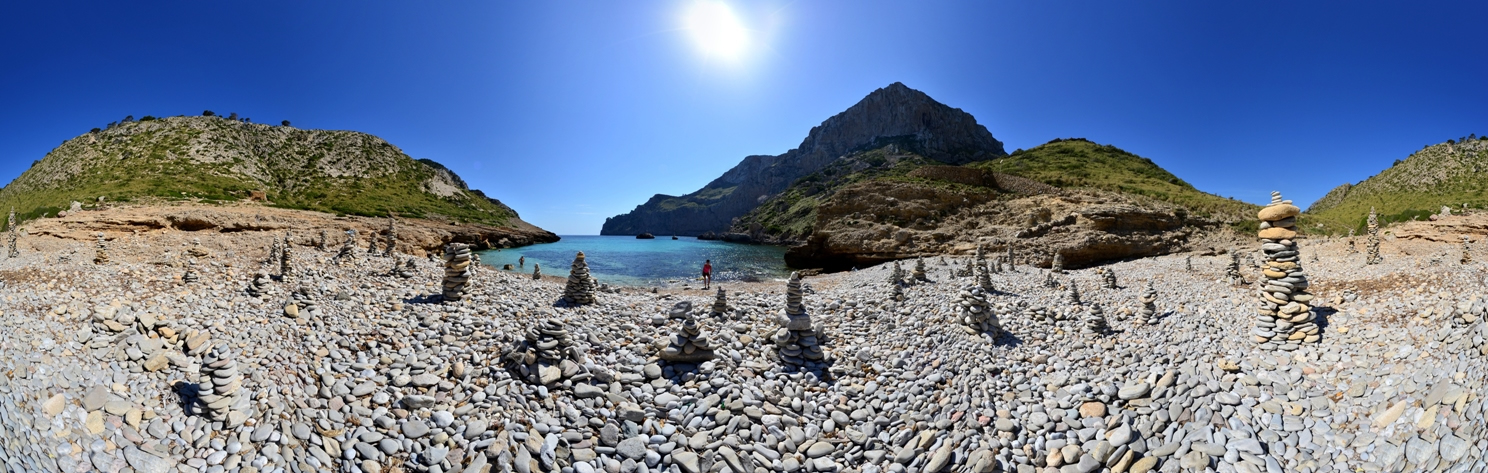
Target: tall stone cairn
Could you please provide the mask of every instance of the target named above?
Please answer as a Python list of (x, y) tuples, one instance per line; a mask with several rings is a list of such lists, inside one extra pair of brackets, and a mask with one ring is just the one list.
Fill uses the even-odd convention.
[(1238, 251), (1229, 251), (1230, 261), (1226, 268), (1226, 278), (1230, 280), (1232, 284), (1244, 284), (1248, 283), (1244, 279), (1240, 271), (1240, 263)]
[(1192, 257), (1193, 256), (1189, 255), (1185, 257), (1185, 271), (1190, 272), (1194, 271), (1192, 264)]
[(280, 273), (282, 278), (287, 278), (293, 275), (293, 269), (291, 265), (292, 261), (292, 246), (290, 243), (287, 233), (281, 245), (279, 266), (280, 264)]
[(592, 304), (596, 302), (595, 296), (596, 286), (590, 272), (583, 252), (578, 252), (571, 266), (571, 270), (564, 289), (563, 299), (569, 303), (583, 305)]
[(270, 284), (271, 280), (267, 273), (263, 272), (256, 272), (253, 277), (247, 289), (247, 293), (253, 297), (261, 297), (269, 292)]
[(367, 250), (367, 256), (377, 256), (378, 252), (377, 247), (378, 238), (376, 232), (373, 232), (369, 238), (369, 244)]
[(338, 262), (348, 260), (354, 260), (355, 242), (357, 234), (353, 228), (346, 231), (346, 238), (338, 253), (333, 259)]
[(1053, 257), (1051, 265), (1051, 272), (1058, 274), (1064, 274), (1064, 261), (1061, 253), (1056, 251)]
[(97, 235), (96, 254), (93, 262), (100, 265), (109, 263), (109, 257), (107, 253), (107, 245), (103, 233), (99, 232)]
[(985, 266), (981, 265), (976, 265), (976, 285), (983, 291), (989, 293), (996, 291), (989, 274), (990, 270)]
[(239, 427), (248, 417), (240, 410), (246, 407), (246, 403), (241, 395), (242, 377), (234, 359), (222, 345), (214, 345), (210, 352), (204, 357), (200, 370), (199, 386), (200, 392), (199, 400), (203, 406), (203, 414), (212, 421), (223, 422), (228, 429)]
[(817, 362), (825, 360), (826, 356), (821, 347), (810, 316), (807, 312), (803, 300), (802, 284), (799, 273), (793, 272), (787, 284), (786, 301), (786, 315), (784, 326), (776, 332), (773, 338), (782, 362), (792, 366), (803, 366), (810, 362)]
[(1107, 289), (1117, 289), (1117, 279), (1114, 270), (1108, 267), (1103, 269), (1101, 273), (1103, 286)]
[(396, 230), (396, 219), (390, 217), (387, 233), (387, 239), (384, 256), (390, 257), (394, 255), (395, 248), (398, 240)]
[(911, 276), (914, 281), (927, 281), (928, 279), (925, 268), (923, 257), (917, 257), (915, 265)]
[(1348, 232), (1346, 243), (1347, 250), (1351, 254), (1357, 253), (1357, 249), (1354, 238), (1355, 234), (1355, 230), (1351, 228)]
[(1472, 240), (1468, 237), (1464, 236), (1463, 238), (1461, 250), (1460, 264), (1465, 265), (1471, 264), (1473, 261), (1470, 244)]
[(268, 252), (268, 256), (264, 264), (269, 265), (271, 268), (276, 265), (280, 264), (281, 253), (282, 251), (281, 242), (279, 238), (276, 237), (272, 239)]
[(539, 280), (543, 277), (540, 268), (540, 264), (534, 262), (534, 270), (532, 276), (532, 280)]
[(900, 285), (905, 283), (903, 270), (899, 262), (896, 259), (892, 264), (888, 282), (892, 285)]
[(974, 335), (986, 333), (995, 337), (1001, 335), (1002, 331), (999, 321), (988, 298), (988, 293), (976, 285), (964, 287), (959, 293), (956, 309), (957, 320), (968, 333)]
[(13, 206), (9, 213), (7, 222), (8, 250), (8, 258), (16, 258), (19, 256), (18, 247), (18, 239), (19, 233), (16, 222), (16, 218)]
[(181, 278), (183, 283), (194, 283), (200, 279), (195, 270), (195, 259), (191, 260), (188, 260), (186, 268)]
[(710, 315), (713, 317), (723, 317), (728, 311), (727, 297), (725, 291), (721, 286), (717, 290), (715, 300), (712, 305)]
[(1142, 307), (1139, 311), (1142, 323), (1149, 325), (1153, 325), (1157, 324), (1157, 312), (1155, 303), (1157, 296), (1157, 292), (1154, 287), (1153, 283), (1149, 281), (1145, 290), (1140, 299)]
[(317, 243), (318, 250), (323, 251), (328, 251), (329, 247), (328, 236), (327, 230), (321, 229), (319, 235), (319, 239)]
[(1367, 224), (1368, 234), (1366, 244), (1366, 264), (1372, 265), (1378, 264), (1382, 261), (1379, 250), (1380, 245), (1378, 232), (1379, 230), (1377, 214), (1375, 210), (1372, 206), (1367, 219)]
[(463, 300), (467, 293), (467, 285), (470, 278), (471, 254), (469, 245), (462, 243), (450, 243), (444, 247), (444, 258), (445, 272), (442, 283), (443, 292), (442, 297), (445, 302), (457, 302)]
[(1109, 326), (1103, 311), (1101, 305), (1097, 303), (1092, 303), (1082, 317), (1083, 322), (1082, 333), (1095, 335), (1106, 334), (1109, 330)]
[(1014, 251), (1011, 243), (1008, 243), (1006, 250), (1006, 256), (1007, 270), (1011, 272), (1011, 271), (1015, 271), (1015, 260)]
[(674, 363), (699, 363), (713, 359), (715, 354), (710, 342), (707, 337), (702, 334), (700, 326), (691, 315), (686, 315), (681, 330), (670, 338), (669, 345), (660, 352), (659, 357), (663, 360)]
[(1282, 200), (1280, 192), (1272, 192), (1271, 204), (1259, 211), (1258, 217), (1262, 222), (1259, 234), (1265, 259), (1259, 293), (1259, 308), (1253, 338), (1264, 349), (1293, 351), (1302, 344), (1320, 341), (1320, 329), (1315, 322), (1316, 316), (1310, 305), (1314, 296), (1306, 292), (1308, 281), (1301, 265), (1295, 239), (1294, 221), (1301, 211), (1288, 200)]

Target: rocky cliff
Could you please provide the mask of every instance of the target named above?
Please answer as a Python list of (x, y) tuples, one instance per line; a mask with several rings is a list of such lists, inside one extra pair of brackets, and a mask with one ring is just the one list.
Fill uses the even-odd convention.
[(193, 202), (197, 203), (260, 202), (266, 206), (365, 216), (396, 216), (520, 229), (536, 241), (556, 241), (557, 236), (520, 221), (515, 211), (477, 190), (471, 190), (457, 174), (432, 160), (414, 160), (390, 143), (372, 135), (350, 131), (316, 130), (258, 124), (214, 116), (182, 117), (132, 119), (70, 139), (54, 149), (0, 191), (0, 210), (14, 208), (23, 219), (59, 214), (77, 201), (89, 208), (119, 202), (135, 204), (148, 203)]
[(732, 225), (734, 219), (747, 213), (784, 190), (799, 179), (823, 168), (853, 151), (879, 148), (892, 143), (926, 158), (946, 164), (961, 164), (1006, 156), (1001, 143), (968, 113), (939, 103), (925, 94), (898, 82), (873, 92), (856, 104), (813, 128), (798, 147), (778, 156), (751, 156), (696, 192), (682, 196), (657, 195), (630, 212), (607, 219), (601, 230), (602, 235), (629, 235), (647, 232), (658, 234), (697, 235), (711, 231), (724, 231)]
[(1343, 184), (1309, 206), (1303, 217), (1313, 222), (1311, 230), (1334, 234), (1343, 233), (1350, 229), (1361, 231), (1370, 208), (1375, 207), (1384, 223), (1424, 219), (1439, 212), (1443, 205), (1460, 212), (1464, 204), (1473, 208), (1488, 208), (1488, 137), (1478, 137), (1474, 135), (1424, 147), (1376, 175), (1355, 184)]

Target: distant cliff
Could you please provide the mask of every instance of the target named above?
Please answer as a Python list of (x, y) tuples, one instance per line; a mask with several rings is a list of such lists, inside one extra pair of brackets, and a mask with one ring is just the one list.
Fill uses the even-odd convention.
[(1425, 147), (1377, 174), (1356, 184), (1342, 184), (1309, 206), (1303, 218), (1313, 219), (1314, 231), (1339, 235), (1352, 229), (1362, 233), (1370, 207), (1376, 208), (1382, 222), (1387, 223), (1429, 218), (1445, 206), (1458, 213), (1464, 205), (1474, 208), (1488, 207), (1488, 138), (1473, 135)]
[(898, 82), (871, 93), (855, 105), (814, 127), (798, 147), (778, 156), (747, 156), (742, 162), (699, 190), (683, 196), (656, 195), (630, 212), (607, 219), (601, 230), (601, 235), (630, 235), (642, 233), (689, 235), (727, 231), (735, 220), (783, 191), (801, 178), (817, 171), (853, 152), (879, 148), (891, 144), (938, 162), (957, 165), (1007, 156), (1002, 144), (970, 114), (935, 101), (927, 95)]

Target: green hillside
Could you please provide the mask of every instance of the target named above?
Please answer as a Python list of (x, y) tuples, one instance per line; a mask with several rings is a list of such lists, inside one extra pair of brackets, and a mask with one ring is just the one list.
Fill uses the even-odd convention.
[(1422, 219), (1439, 212), (1443, 205), (1458, 211), (1463, 204), (1479, 209), (1488, 207), (1488, 137), (1471, 136), (1425, 147), (1374, 176), (1356, 184), (1344, 184), (1334, 189), (1309, 207), (1303, 217), (1323, 226), (1321, 231), (1332, 234), (1346, 233), (1351, 228), (1361, 233), (1365, 228), (1365, 221), (1371, 207), (1375, 207), (1383, 223)]
[(0, 191), (0, 210), (14, 208), (23, 220), (67, 209), (72, 200), (91, 205), (101, 196), (112, 202), (156, 202), (187, 201), (211, 203), (249, 200), (255, 191), (264, 193), (264, 205), (350, 215), (383, 216), (391, 214), (414, 218), (438, 218), (500, 226), (517, 216), (510, 208), (469, 188), (452, 172), (431, 160), (414, 160), (393, 145), (375, 136), (351, 131), (308, 130), (251, 123), (213, 116), (191, 117), (180, 116), (127, 121), (89, 132), (60, 144)]

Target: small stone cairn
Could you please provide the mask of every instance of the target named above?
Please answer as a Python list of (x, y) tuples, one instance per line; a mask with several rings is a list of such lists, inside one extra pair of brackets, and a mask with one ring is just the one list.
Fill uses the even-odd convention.
[(892, 264), (888, 282), (892, 285), (901, 285), (905, 283), (904, 277), (904, 273), (900, 264), (896, 259)]
[(902, 284), (894, 283), (890, 283), (890, 300), (896, 302), (904, 302), (907, 298), (904, 292)]
[(1084, 326), (1081, 331), (1086, 334), (1099, 335), (1109, 332), (1109, 326), (1100, 304), (1096, 303), (1092, 303), (1082, 317)]
[(279, 264), (282, 250), (280, 240), (276, 237), (271, 242), (268, 252), (268, 256), (264, 264), (268, 265), (271, 267)]
[(394, 255), (394, 253), (398, 239), (396, 231), (396, 219), (390, 217), (387, 233), (387, 239), (384, 256), (390, 257)]
[(195, 269), (195, 260), (188, 260), (186, 268), (181, 278), (182, 282), (187, 284), (194, 283), (200, 279)]
[(1102, 282), (1105, 289), (1117, 289), (1117, 279), (1114, 270), (1111, 268), (1103, 268), (1101, 272)]
[(285, 315), (292, 317), (298, 317), (303, 314), (307, 318), (321, 316), (321, 310), (315, 302), (313, 297), (312, 290), (309, 286), (301, 285), (290, 294), (290, 301), (285, 308)]
[(990, 278), (990, 270), (984, 266), (978, 265), (976, 268), (976, 284), (983, 292), (990, 293), (995, 292), (996, 290)]
[(268, 274), (264, 272), (256, 272), (250, 282), (246, 292), (253, 297), (261, 297), (269, 292), (271, 280)]
[(467, 295), (467, 285), (470, 278), (471, 254), (469, 245), (462, 243), (449, 243), (444, 249), (445, 273), (442, 284), (443, 291), (442, 296), (445, 302), (459, 302)]
[(968, 333), (974, 335), (986, 333), (995, 337), (1001, 335), (1002, 331), (999, 321), (988, 298), (988, 293), (976, 285), (972, 285), (964, 288), (960, 291), (957, 303), (956, 313), (957, 320)]
[(291, 265), (292, 261), (292, 245), (290, 244), (288, 235), (286, 235), (281, 245), (279, 265), (281, 278), (287, 278), (293, 275), (293, 269)]
[(94, 259), (94, 263), (100, 265), (109, 263), (109, 257), (107, 253), (107, 247), (103, 232), (98, 232), (97, 237), (96, 254)]
[(578, 252), (571, 266), (571, 270), (564, 289), (563, 300), (570, 304), (584, 305), (596, 303), (595, 293), (596, 289), (595, 279), (591, 277), (589, 269), (583, 252)]
[(1192, 264), (1192, 257), (1193, 256), (1189, 255), (1185, 257), (1185, 271), (1190, 272), (1194, 271)]
[(542, 274), (540, 268), (540, 264), (534, 262), (534, 271), (532, 275), (532, 280), (541, 280)]
[(1053, 257), (1051, 265), (1051, 272), (1057, 274), (1064, 274), (1064, 261), (1061, 253), (1056, 252)]
[(392, 272), (398, 277), (404, 279), (409, 279), (415, 277), (417, 274), (417, 266), (414, 258), (409, 257), (400, 265), (396, 263)]
[(199, 388), (200, 395), (199, 399), (203, 406), (203, 414), (212, 421), (223, 422), (225, 427), (231, 429), (243, 424), (248, 416), (240, 410), (247, 406), (241, 395), (242, 379), (235, 361), (223, 346), (216, 344), (204, 358), (200, 369)]
[(1076, 306), (1082, 305), (1081, 295), (1074, 281), (1070, 281), (1066, 289), (1066, 301), (1070, 304)]
[(1355, 234), (1355, 230), (1351, 228), (1348, 232), (1346, 243), (1347, 248), (1349, 253), (1352, 254), (1357, 253), (1357, 249), (1354, 238)]
[(1272, 192), (1271, 204), (1259, 211), (1258, 217), (1262, 222), (1259, 234), (1265, 259), (1256, 326), (1252, 333), (1255, 341), (1264, 349), (1296, 350), (1302, 343), (1316, 343), (1320, 338), (1320, 330), (1315, 321), (1315, 315), (1310, 305), (1314, 296), (1306, 292), (1308, 281), (1301, 265), (1297, 247), (1293, 240), (1296, 236), (1293, 225), (1301, 210), (1288, 200), (1282, 200), (1280, 192)]
[(915, 266), (911, 275), (913, 280), (919, 282), (928, 281), (923, 258), (921, 257), (917, 257)]
[(1367, 220), (1368, 235), (1366, 243), (1366, 264), (1371, 265), (1378, 264), (1382, 261), (1379, 250), (1380, 244), (1378, 234), (1379, 230), (1377, 214), (1374, 207), (1371, 207)]
[(1056, 288), (1059, 284), (1057, 280), (1053, 277), (1052, 273), (1046, 273), (1043, 282), (1043, 286), (1047, 288)]
[(1154, 287), (1153, 283), (1149, 281), (1145, 291), (1140, 299), (1142, 307), (1139, 311), (1142, 322), (1148, 325), (1154, 325), (1158, 323), (1156, 306), (1155, 303), (1157, 296), (1157, 292)]
[(784, 326), (776, 332), (773, 338), (778, 350), (779, 357), (783, 363), (793, 366), (804, 366), (808, 362), (817, 362), (826, 360), (826, 355), (820, 346), (817, 331), (813, 328), (811, 317), (806, 311), (802, 298), (802, 284), (799, 273), (793, 272), (787, 284), (786, 304), (786, 316)]
[(1229, 252), (1230, 260), (1226, 268), (1226, 278), (1230, 280), (1232, 284), (1247, 284), (1240, 271), (1240, 265), (1239, 254), (1235, 251)]
[(1007, 265), (1007, 270), (1010, 272), (1015, 271), (1015, 261), (1014, 252), (1011, 242), (1006, 249), (1006, 254), (1005, 258)]
[(712, 306), (710, 315), (713, 317), (722, 317), (728, 312), (727, 297), (725, 291), (721, 286), (717, 289), (715, 301)]
[(702, 333), (699, 325), (691, 315), (686, 315), (681, 330), (670, 338), (670, 344), (660, 352), (659, 357), (663, 360), (674, 363), (699, 363), (713, 359), (715, 355), (711, 343)]
[(334, 259), (332, 260), (339, 262), (349, 260), (354, 260), (355, 245), (354, 247), (357, 234), (354, 229), (346, 230), (346, 238)]
[(521, 379), (531, 384), (552, 385), (579, 373), (582, 369), (583, 359), (565, 325), (561, 320), (549, 318), (528, 330), (524, 340), (518, 341), (504, 357), (508, 364), (508, 369)]
[(1464, 235), (1461, 250), (1460, 264), (1465, 265), (1471, 264), (1473, 261), (1470, 244), (1472, 240)]
[(318, 250), (323, 251), (328, 251), (329, 248), (328, 235), (326, 230), (322, 229), (319, 234), (319, 239), (317, 245)]

